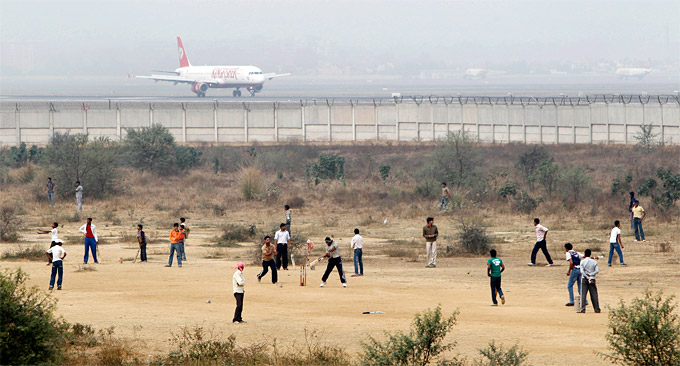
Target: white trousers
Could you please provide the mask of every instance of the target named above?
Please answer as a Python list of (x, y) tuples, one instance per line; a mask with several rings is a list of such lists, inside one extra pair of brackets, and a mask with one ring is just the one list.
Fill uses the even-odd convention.
[(436, 265), (437, 249), (437, 245), (436, 241), (432, 242), (426, 242), (427, 260), (427, 264), (430, 265)]

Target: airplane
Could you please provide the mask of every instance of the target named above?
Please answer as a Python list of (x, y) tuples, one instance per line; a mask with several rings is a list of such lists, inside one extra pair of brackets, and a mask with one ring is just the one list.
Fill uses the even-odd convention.
[(488, 71), (487, 69), (477, 68), (470, 68), (465, 71), (464, 76), (465, 79), (482, 79), (486, 78)]
[(641, 81), (645, 76), (651, 72), (651, 68), (617, 68), (616, 73), (620, 79), (626, 79), (636, 77)]
[(157, 72), (164, 73), (170, 75), (161, 75), (153, 74), (149, 76), (136, 76), (137, 78), (150, 79), (156, 81), (167, 81), (175, 84), (182, 83), (191, 84), (191, 91), (195, 93), (197, 97), (205, 97), (206, 93), (209, 88), (234, 88), (233, 97), (241, 97), (241, 88), (246, 89), (253, 96), (262, 90), (265, 81), (278, 77), (288, 76), (292, 73), (276, 74), (278, 73), (263, 73), (260, 68), (253, 66), (192, 66), (185, 51), (180, 35), (177, 39), (180, 67), (173, 71), (151, 70)]

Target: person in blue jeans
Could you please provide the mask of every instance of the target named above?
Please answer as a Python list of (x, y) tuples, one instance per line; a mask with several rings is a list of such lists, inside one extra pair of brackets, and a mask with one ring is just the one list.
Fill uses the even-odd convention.
[(634, 223), (633, 216), (632, 208), (635, 201), (636, 201), (635, 194), (632, 190), (629, 194), (630, 199), (629, 206), (629, 214), (631, 226), (631, 229), (635, 229)]
[(351, 240), (351, 248), (353, 249), (354, 257), (354, 264), (355, 274), (351, 277), (363, 276), (363, 263), (362, 256), (363, 242), (363, 238), (359, 234), (360, 232), (358, 228), (354, 229), (355, 236)]
[(179, 226), (178, 222), (173, 224), (173, 229), (170, 234), (171, 247), (171, 251), (168, 263), (165, 267), (171, 267), (173, 260), (173, 256), (177, 251), (177, 257), (178, 267), (182, 268), (181, 247), (181, 242), (184, 238), (184, 232), (179, 230)]
[(571, 243), (567, 243), (564, 245), (566, 253), (566, 260), (569, 261), (569, 269), (567, 273), (569, 277), (568, 283), (567, 287), (569, 295), (569, 302), (564, 305), (569, 306), (574, 306), (574, 298), (573, 289), (574, 283), (578, 283), (578, 287), (579, 295), (581, 292), (581, 283), (580, 279), (581, 275), (580, 266), (581, 259), (584, 255), (574, 250), (573, 249), (573, 245)]
[(447, 186), (446, 182), (442, 182), (442, 197), (440, 203), (440, 210), (448, 210), (449, 201), (450, 197), (450, 191), (448, 187)]
[(613, 223), (615, 227), (611, 230), (610, 239), (610, 247), (608, 259), (608, 266), (612, 266), (612, 259), (614, 251), (616, 251), (618, 255), (620, 262), (620, 266), (626, 266), (626, 263), (624, 263), (622, 251), (624, 247), (621, 240), (621, 235), (620, 222), (621, 221), (617, 220)]
[(52, 263), (52, 268), (49, 289), (50, 290), (54, 289), (55, 278), (58, 273), (58, 278), (57, 282), (58, 290), (62, 290), (63, 270), (63, 259), (65, 258), (66, 254), (65, 250), (62, 247), (62, 242), (57, 242), (57, 244), (52, 247), (46, 252), (46, 256), (51, 259)]
[(635, 233), (636, 241), (645, 241), (645, 237), (642, 225), (642, 223), (646, 217), (646, 211), (639, 205), (639, 201), (635, 200), (633, 203), (632, 214), (633, 212), (633, 221)]

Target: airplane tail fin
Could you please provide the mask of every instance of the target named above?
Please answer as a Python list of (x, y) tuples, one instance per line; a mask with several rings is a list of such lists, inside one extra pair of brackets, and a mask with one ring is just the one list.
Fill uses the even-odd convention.
[(177, 37), (177, 38), (180, 67), (182, 67), (180, 68), (192, 66), (191, 65), (187, 56), (180, 36)]

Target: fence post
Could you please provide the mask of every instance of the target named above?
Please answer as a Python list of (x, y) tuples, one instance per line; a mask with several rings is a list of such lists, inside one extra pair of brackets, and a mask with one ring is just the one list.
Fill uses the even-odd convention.
[(21, 146), (21, 127), (20, 112), (18, 102), (15, 106), (15, 120), (16, 138), (16, 142), (17, 146)]
[(49, 137), (50, 139), (54, 137), (54, 107), (52, 103), (50, 103), (50, 109), (48, 114), (49, 122)]
[[(623, 108), (624, 114), (623, 112), (624, 120), (624, 144), (628, 145), (628, 125), (626, 108), (626, 104), (624, 102), (623, 104)], [(643, 113), (643, 118), (644, 118), (644, 114)], [(643, 119), (643, 124), (644, 122), (644, 120)]]
[(434, 111), (434, 103), (433, 105), (430, 101), (429, 108), (430, 106), (430, 115), (431, 127), (432, 141), (435, 141), (435, 130)]
[(396, 141), (399, 142), (400, 140), (400, 124), (399, 119), (400, 121), (399, 112), (399, 104), (396, 100), (396, 97), (395, 99), (395, 124), (396, 132), (395, 130)]
[(661, 129), (660, 134), (660, 138), (661, 138), (660, 142), (661, 144), (665, 144), (664, 131), (665, 130), (664, 125), (663, 105), (664, 104), (660, 104), (660, 118), (661, 116), (660, 125)]
[(279, 142), (279, 137), (278, 118), (278, 109), (277, 102), (275, 102), (273, 103), (274, 115), (274, 123), (275, 141), (278, 142)]
[(352, 129), (352, 141), (357, 141), (356, 132), (355, 110), (355, 106), (353, 102), (353, 101), (350, 100), (351, 108)]
[(331, 142), (332, 140), (332, 114), (331, 105), (329, 101), (327, 99), (328, 115), (327, 117), (328, 121), (328, 141)]
[(244, 136), (245, 142), (248, 142), (249, 140), (248, 129), (248, 109), (244, 101), (243, 105), (244, 113)]
[(302, 134), (303, 142), (306, 142), (306, 133), (305, 114), (305, 106), (303, 105), (301, 105), (301, 116)]
[(185, 143), (187, 142), (187, 128), (186, 124), (187, 120), (186, 115), (186, 107), (185, 103), (181, 103), (182, 109), (182, 142)]
[(83, 103), (82, 114), (83, 112), (83, 130), (84, 134), (88, 134), (87, 115), (87, 109)]
[(116, 132), (118, 140), (119, 141), (123, 140), (122, 139), (121, 117), (121, 112), (118, 104), (116, 104)]
[(151, 103), (149, 103), (149, 126), (150, 128), (153, 123), (153, 109)]
[(217, 111), (217, 104), (216, 100), (213, 104), (213, 112), (214, 132), (214, 140), (216, 143), (219, 142), (218, 126)]

